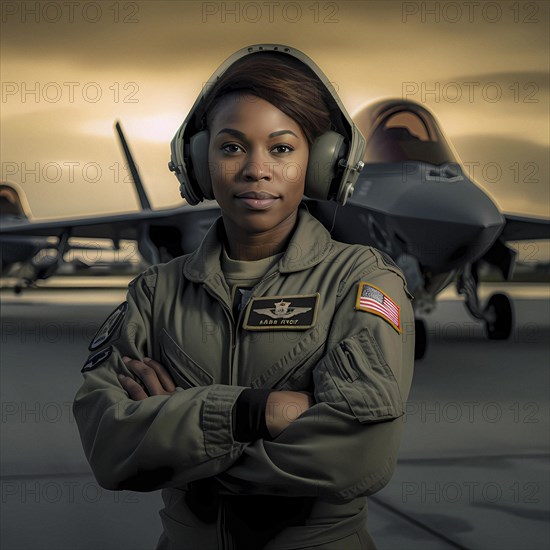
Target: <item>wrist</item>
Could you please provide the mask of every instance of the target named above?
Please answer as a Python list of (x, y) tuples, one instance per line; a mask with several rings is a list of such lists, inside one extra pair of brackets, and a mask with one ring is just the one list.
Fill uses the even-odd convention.
[(276, 437), (304, 412), (314, 403), (311, 395), (307, 392), (285, 391), (273, 391), (268, 397), (266, 404), (265, 420), (267, 428), (272, 437)]

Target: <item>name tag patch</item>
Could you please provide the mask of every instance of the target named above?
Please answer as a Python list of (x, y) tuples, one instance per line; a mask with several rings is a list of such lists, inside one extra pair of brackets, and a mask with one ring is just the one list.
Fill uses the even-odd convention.
[(94, 351), (100, 347), (111, 338), (120, 325), (128, 309), (128, 302), (123, 302), (113, 311), (99, 329), (89, 345), (89, 351)]
[(385, 320), (399, 333), (401, 333), (400, 316), (400, 308), (387, 294), (377, 287), (369, 283), (361, 282), (358, 288), (355, 309), (365, 311), (380, 316)]
[(93, 355), (89, 357), (87, 361), (81, 370), (82, 373), (93, 370), (110, 357), (113, 350), (112, 345), (107, 348), (97, 352)]
[(251, 298), (247, 310), (243, 324), (243, 328), (249, 330), (268, 330), (272, 329), (301, 330), (309, 329), (315, 324), (317, 315), (318, 305), (320, 295), (317, 293), (309, 295), (287, 295)]

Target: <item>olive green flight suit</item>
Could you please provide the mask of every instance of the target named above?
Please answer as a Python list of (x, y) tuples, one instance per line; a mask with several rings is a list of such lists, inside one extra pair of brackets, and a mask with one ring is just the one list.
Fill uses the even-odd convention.
[[(164, 528), (158, 548), (185, 550), (226, 548), (275, 550), (307, 548), (344, 550), (375, 547), (366, 529), (367, 507), (366, 496), (382, 489), (390, 479), (395, 466), (402, 429), (402, 416), (412, 380), (414, 348), (414, 316), (403, 274), (387, 257), (372, 247), (334, 242), (324, 227), (303, 208), (299, 209), (297, 225), (284, 255), (255, 286), (247, 303), (235, 319), (228, 287), (220, 267), (223, 225), (221, 218), (212, 226), (197, 251), (164, 264), (154, 265), (130, 283), (126, 303), (117, 308), (90, 344), (91, 353), (83, 369), (84, 380), (73, 406), (86, 455), (99, 484), (107, 489), (145, 491), (163, 489), (164, 509), (160, 512)], [(232, 409), (240, 393), (247, 387), (311, 392), (316, 403), (273, 439), (243, 443), (233, 439)], [(121, 359), (126, 355), (132, 358), (152, 357), (168, 369), (179, 389), (172, 396), (154, 396), (134, 402), (118, 382), (117, 373), (133, 376)]]

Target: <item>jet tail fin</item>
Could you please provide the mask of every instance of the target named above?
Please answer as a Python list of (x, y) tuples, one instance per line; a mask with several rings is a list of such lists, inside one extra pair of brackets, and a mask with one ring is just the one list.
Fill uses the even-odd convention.
[(130, 171), (138, 196), (142, 210), (151, 210), (151, 204), (144, 188), (135, 162), (131, 153), (121, 126), (120, 122), (116, 121), (115, 127)]

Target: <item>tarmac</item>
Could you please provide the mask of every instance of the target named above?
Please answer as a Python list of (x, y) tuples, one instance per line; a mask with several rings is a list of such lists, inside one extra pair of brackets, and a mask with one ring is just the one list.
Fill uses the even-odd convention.
[[(379, 550), (444, 550), (448, 549), (541, 550), (550, 548), (550, 342), (550, 288), (543, 284), (483, 285), (482, 296), (505, 289), (514, 300), (515, 328), (509, 341), (488, 341), (482, 325), (468, 316), (459, 297), (450, 292), (444, 295), (435, 312), (426, 317), (429, 339), (426, 357), (416, 362), (399, 462), (390, 484), (369, 499), (369, 528)], [(63, 290), (52, 287), (15, 296), (4, 288), (0, 293), (2, 330), (0, 360), (1, 428), (0, 466), (1, 488), (0, 549), (5, 550), (154, 550), (161, 528), (158, 511), (162, 506), (160, 493), (111, 492), (97, 486), (86, 461), (71, 409), (73, 397), (81, 382), (80, 370), (88, 354), (87, 346), (97, 328), (125, 295), (123, 287)]]

